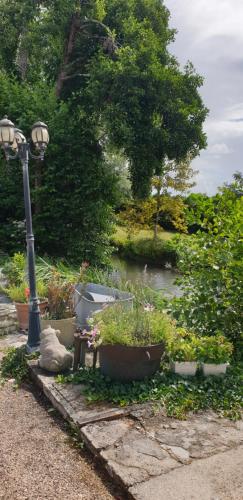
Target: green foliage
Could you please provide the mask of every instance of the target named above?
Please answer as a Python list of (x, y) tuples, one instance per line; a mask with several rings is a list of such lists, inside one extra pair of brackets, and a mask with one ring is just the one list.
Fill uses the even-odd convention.
[(12, 258), (8, 259), (5, 263), (3, 267), (2, 272), (6, 278), (10, 286), (14, 285), (17, 286), (21, 285), (25, 278), (26, 270), (26, 258), (24, 254), (19, 252), (20, 253), (15, 253)]
[(132, 309), (119, 305), (106, 308), (103, 312), (96, 314), (94, 320), (99, 332), (99, 338), (102, 344), (115, 344), (131, 346), (140, 346), (153, 345), (166, 342), (168, 336), (173, 334), (174, 326), (169, 318), (166, 314), (156, 310), (150, 305), (146, 305), (143, 307), (135, 307)]
[(232, 356), (233, 350), (233, 345), (228, 341), (223, 336), (219, 334), (214, 337), (201, 337), (200, 341), (198, 353), (198, 358), (202, 361), (206, 363), (213, 363), (215, 364), (226, 363), (230, 361)]
[[(25, 254), (18, 252), (20, 253), (15, 253), (12, 257), (7, 259), (4, 264), (2, 271), (7, 281), (7, 285), (5, 289), (3, 286), (3, 291), (12, 301), (20, 303), (27, 303), (29, 298), (29, 287), (26, 274), (27, 274), (27, 262)], [(47, 288), (44, 280), (39, 278), (37, 281), (37, 293), (40, 299), (46, 298), (47, 294)]]
[(235, 349), (235, 355), (242, 356), (243, 348), (243, 339), (242, 302), (243, 292), (242, 227), (243, 199), (236, 194), (232, 189), (224, 188), (219, 198), (217, 209), (212, 221), (205, 222), (206, 232), (202, 232), (184, 240), (180, 245), (179, 241), (177, 247), (180, 256), (179, 267), (184, 274), (180, 281), (183, 291), (183, 297), (174, 300), (172, 307), (173, 314), (181, 324), (191, 328), (203, 335), (215, 335), (218, 330), (233, 342)]
[(185, 217), (188, 228), (189, 233), (194, 233), (200, 230), (206, 230), (208, 222), (212, 222), (213, 218), (214, 218), (217, 211), (217, 207), (220, 197), (218, 194), (212, 197), (199, 193), (192, 193), (184, 200), (186, 209), (185, 212)]
[(3, 358), (1, 362), (0, 369), (0, 374), (1, 378), (5, 380), (5, 379), (14, 378), (17, 386), (21, 384), (27, 378), (28, 374), (28, 363), (27, 365), (28, 360), (37, 358), (39, 354), (37, 353), (29, 355), (26, 354), (26, 348), (27, 347), (23, 346), (19, 348), (10, 347), (12, 348), (7, 349), (6, 353)]
[(138, 239), (129, 241), (129, 240), (122, 245), (120, 245), (120, 251), (123, 256), (132, 259), (147, 263), (159, 264), (160, 265), (165, 265), (168, 263), (175, 267), (177, 262), (177, 251), (172, 241), (167, 241), (148, 239)]
[(198, 359), (198, 355), (200, 343), (200, 339), (195, 336), (191, 335), (190, 337), (186, 338), (179, 337), (175, 337), (172, 341), (169, 346), (169, 356), (172, 361), (180, 361), (184, 362), (197, 361)]
[[(28, 283), (26, 282), (22, 282), (21, 285), (17, 286), (13, 285), (9, 286), (6, 288), (4, 288), (4, 291), (9, 298), (13, 301), (17, 303), (28, 303), (30, 291), (29, 290)], [(47, 296), (47, 286), (41, 281), (37, 281), (37, 294), (40, 300), (46, 298)]]
[(160, 1), (145, 1), (135, 2), (128, 0), (122, 2), (114, 0), (107, 7), (106, 23), (113, 26), (117, 41), (121, 41), (116, 50), (113, 58), (108, 58), (101, 50), (89, 65), (91, 77), (87, 87), (87, 92), (93, 104), (101, 109), (105, 127), (113, 143), (123, 148), (130, 161), (130, 169), (134, 193), (143, 199), (150, 191), (150, 181), (153, 175), (161, 171), (161, 166), (166, 156), (171, 160), (183, 160), (190, 153), (194, 156), (201, 148), (205, 147), (205, 137), (202, 131), (202, 124), (207, 113), (198, 92), (198, 87), (202, 84), (202, 80), (194, 71), (191, 64), (182, 72), (174, 58), (169, 55), (167, 45), (173, 40), (174, 34), (168, 27), (169, 12)]
[[(96, 265), (105, 264), (109, 257), (109, 236), (112, 231), (112, 206), (117, 205), (120, 194), (119, 174), (105, 155), (108, 144), (127, 158), (134, 193), (142, 198), (149, 192), (151, 176), (159, 170), (165, 157), (178, 161), (190, 155), (195, 156), (206, 143), (202, 127), (207, 112), (198, 91), (202, 81), (190, 65), (182, 72), (174, 57), (169, 55), (168, 48), (174, 37), (174, 31), (169, 28), (169, 12), (159, 0), (110, 0), (93, 0), (81, 3), (76, 0), (48, 0), (43, 3), (29, 0), (3, 0), (1, 4), (0, 62), (1, 66), (0, 81), (0, 116), (7, 114), (26, 133), (39, 116), (49, 125), (51, 139), (44, 164), (32, 165), (30, 169), (36, 243), (39, 253), (60, 256), (75, 260), (86, 260)], [(1, 249), (11, 253), (24, 246), (24, 215), (21, 170), (16, 163), (7, 170), (3, 161), (0, 161), (0, 233)]]
[(243, 378), (242, 365), (231, 367), (224, 377), (211, 377), (203, 378), (199, 376), (192, 379), (185, 380), (167, 371), (159, 372), (151, 379), (147, 379), (141, 382), (135, 382), (124, 384), (112, 382), (110, 379), (103, 376), (98, 369), (94, 370), (89, 368), (81, 369), (76, 373), (66, 376), (61, 375), (56, 379), (61, 383), (86, 384), (85, 392), (87, 401), (91, 403), (105, 401), (124, 406), (129, 404), (140, 403), (148, 401), (159, 402), (165, 410), (168, 416), (181, 419), (185, 419), (188, 413), (211, 409), (234, 420), (240, 419), (243, 400)]
[[(166, 194), (161, 194), (159, 190), (158, 195), (151, 196), (144, 200), (138, 200), (131, 202), (131, 201), (124, 206), (118, 215), (118, 222), (127, 228), (129, 239), (131, 239), (132, 235), (142, 229), (154, 229), (154, 239), (158, 239), (158, 227), (161, 217), (164, 215), (168, 216), (171, 222), (172, 230), (176, 230), (182, 232), (187, 232), (187, 227), (184, 218), (184, 213), (185, 207), (182, 198), (179, 196), (173, 196)], [(157, 181), (154, 177), (152, 182), (153, 188), (158, 185)]]
[[(110, 254), (108, 235), (112, 232), (112, 205), (116, 197), (116, 187), (117, 177), (104, 160), (101, 149), (94, 138), (98, 135), (98, 126), (79, 108), (70, 100), (67, 104), (57, 102), (53, 90), (45, 84), (38, 83), (38, 87), (23, 85), (11, 80), (4, 74), (0, 75), (0, 90), (2, 95), (0, 109), (2, 115), (8, 110), (9, 115), (24, 131), (28, 131), (39, 115), (48, 123), (51, 139), (44, 165), (30, 166), (31, 186), (33, 205), (33, 222), (36, 239), (36, 247), (39, 252), (57, 256), (65, 256), (70, 259), (88, 260), (95, 264), (106, 263)], [(5, 171), (4, 161), (0, 159), (0, 170), (2, 181), (0, 187), (0, 222), (1, 248), (8, 252), (24, 246), (24, 214), (21, 170), (17, 162), (11, 164), (11, 171)]]

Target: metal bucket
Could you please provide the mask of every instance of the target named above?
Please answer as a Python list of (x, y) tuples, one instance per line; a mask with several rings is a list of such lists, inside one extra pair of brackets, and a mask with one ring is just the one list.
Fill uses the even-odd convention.
[(74, 306), (77, 319), (77, 325), (82, 329), (90, 329), (87, 320), (96, 312), (101, 310), (106, 305), (113, 305), (118, 303), (128, 307), (132, 308), (134, 296), (128, 292), (123, 292), (118, 289), (96, 284), (90, 283), (88, 284), (80, 284), (75, 287), (74, 300)]

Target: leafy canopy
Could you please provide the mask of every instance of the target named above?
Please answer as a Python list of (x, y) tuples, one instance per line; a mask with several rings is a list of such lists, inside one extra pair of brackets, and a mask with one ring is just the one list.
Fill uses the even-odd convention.
[[(95, 263), (105, 262), (108, 254), (107, 238), (112, 222), (112, 208), (117, 198), (116, 186), (119, 174), (107, 166), (105, 154), (108, 146), (121, 150), (127, 160), (134, 194), (143, 199), (150, 191), (151, 178), (160, 172), (165, 158), (176, 161), (195, 156), (207, 144), (202, 128), (207, 112), (198, 91), (203, 81), (189, 63), (183, 71), (167, 49), (174, 37), (174, 31), (169, 28), (169, 12), (161, 0), (58, 0), (33, 1), (28, 0), (1, 0), (0, 19), (0, 66), (1, 115), (6, 113), (26, 132), (38, 117), (49, 123), (51, 140), (44, 168), (39, 165), (32, 173), (32, 181), (36, 235), (41, 251), (91, 260)], [(21, 186), (21, 173), (15, 169), (12, 179), (4, 180), (1, 189), (4, 227), (0, 230), (10, 249), (23, 245), (23, 234), (18, 235), (14, 224), (24, 219)]]

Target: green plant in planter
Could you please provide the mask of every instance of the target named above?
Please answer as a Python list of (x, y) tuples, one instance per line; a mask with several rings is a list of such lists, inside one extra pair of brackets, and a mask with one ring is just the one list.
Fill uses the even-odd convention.
[(193, 339), (189, 340), (180, 339), (179, 341), (175, 342), (173, 346), (171, 346), (170, 355), (171, 361), (186, 362), (192, 362), (197, 361), (198, 357), (198, 343), (197, 339)]
[(64, 281), (57, 272), (54, 272), (51, 279), (47, 285), (48, 310), (47, 315), (45, 319), (59, 320), (61, 319), (70, 318), (74, 316), (73, 300), (74, 286), (68, 281)]
[(102, 312), (96, 314), (94, 318), (90, 321), (92, 328), (90, 333), (91, 339), (90, 344), (116, 345), (131, 346), (143, 346), (154, 345), (166, 342), (168, 337), (172, 335), (175, 329), (174, 324), (170, 318), (166, 314), (156, 310), (148, 304), (143, 307), (137, 307), (130, 309), (118, 304), (110, 307), (106, 307)]
[(173, 362), (194, 362), (198, 360), (198, 351), (200, 340), (193, 332), (184, 328), (177, 328), (175, 334), (168, 338), (167, 347), (169, 359)]
[(210, 337), (201, 337), (198, 352), (198, 359), (204, 363), (213, 364), (221, 364), (230, 362), (233, 352), (233, 347), (232, 343), (227, 340), (223, 335), (218, 334), (218, 335)]
[[(4, 289), (5, 292), (12, 301), (18, 303), (28, 303), (30, 294), (29, 287), (27, 282), (23, 282), (18, 286), (14, 285), (10, 286), (9, 287)], [(37, 283), (37, 293), (40, 301), (47, 298), (47, 288), (46, 286), (43, 282), (39, 281)]]

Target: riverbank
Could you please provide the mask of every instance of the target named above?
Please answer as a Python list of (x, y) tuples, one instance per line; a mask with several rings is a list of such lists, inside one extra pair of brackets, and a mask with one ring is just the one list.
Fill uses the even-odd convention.
[(175, 238), (178, 233), (174, 233), (161, 230), (158, 235), (158, 240), (153, 240), (153, 232), (150, 230), (142, 230), (136, 233), (131, 237), (129, 238), (126, 229), (118, 226), (117, 229), (113, 236), (111, 241), (115, 248), (115, 252), (123, 258), (146, 264), (152, 264), (156, 266), (161, 266), (165, 267), (169, 264), (171, 267), (176, 268), (178, 256), (176, 249), (175, 242)]

